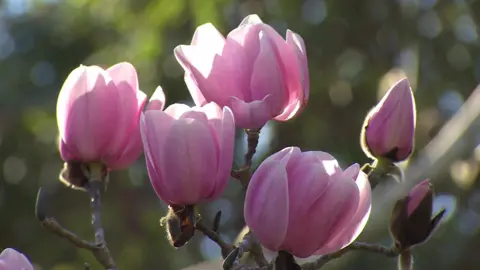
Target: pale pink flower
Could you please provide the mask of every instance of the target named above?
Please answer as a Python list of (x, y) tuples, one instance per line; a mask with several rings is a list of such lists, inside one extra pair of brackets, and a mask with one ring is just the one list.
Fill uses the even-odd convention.
[(315, 254), (326, 254), (339, 250), (353, 242), (361, 232), (366, 224), (370, 214), (371, 206), (371, 189), (367, 177), (360, 169), (357, 163), (342, 171), (334, 157), (327, 153), (319, 151), (302, 152), (298, 147), (288, 147), (270, 156), (260, 165), (250, 181), (246, 195), (244, 212), (246, 224), (258, 238), (261, 244), (267, 249), (274, 251), (284, 250), (299, 258), (305, 258)]
[(226, 38), (210, 23), (199, 26), (194, 34), (191, 45), (181, 45), (175, 48), (175, 56), (185, 71), (185, 80), (194, 102), (198, 105), (202, 105), (212, 101), (222, 106), (227, 106), (231, 108), (235, 117), (236, 125), (243, 128), (260, 128), (270, 119), (286, 121), (297, 115), (307, 102), (309, 95), (309, 78), (306, 51), (304, 42), (300, 35), (288, 30), (284, 40), (269, 24), (264, 24), (257, 15), (249, 15), (241, 22), (239, 26), (228, 34)]
[(163, 111), (164, 95), (157, 90), (141, 119), (141, 130), (148, 172), (151, 183), (158, 196), (168, 204), (187, 205), (213, 200), (218, 197), (225, 188), (229, 178), (233, 160), (235, 126), (233, 114), (228, 107), (221, 108), (213, 102), (200, 107), (191, 107), (181, 104), (173, 104)]
[(136, 69), (129, 63), (124, 62), (115, 65), (105, 70), (97, 66), (80, 66), (72, 71), (64, 83), (58, 97), (57, 106), (57, 120), (60, 136), (59, 147), (62, 158), (66, 161), (74, 160), (86, 163), (93, 162), (100, 162), (111, 169), (118, 169), (127, 167), (137, 159), (142, 152), (141, 138), (139, 128), (139, 118), (146, 101), (146, 95), (139, 89)]

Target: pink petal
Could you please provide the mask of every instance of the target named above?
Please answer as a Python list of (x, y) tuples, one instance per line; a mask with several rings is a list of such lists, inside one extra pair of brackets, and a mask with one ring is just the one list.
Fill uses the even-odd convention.
[(196, 82), (195, 78), (190, 72), (186, 71), (184, 76), (184, 80), (186, 84), (192, 98), (192, 99), (197, 106), (202, 106), (207, 103), (206, 99), (205, 98), (200, 90), (197, 82)]
[[(355, 182), (358, 188), (359, 192), (359, 198), (358, 205), (355, 212), (352, 216), (350, 220), (342, 230), (337, 232), (333, 238), (329, 242), (316, 252), (316, 254), (327, 254), (341, 249), (352, 243), (360, 234), (363, 230), (369, 218), (371, 209), (371, 188), (366, 174), (360, 171), (357, 177)], [(348, 168), (346, 172), (349, 170)]]
[(322, 243), (321, 240), (307, 241), (304, 239), (311, 239), (317, 235), (321, 234), (322, 227), (318, 226), (322, 219), (329, 218), (323, 215), (319, 212), (315, 211), (316, 203), (322, 196), (326, 196), (324, 192), (329, 192), (330, 177), (321, 166), (314, 163), (302, 163), (298, 161), (297, 167), (292, 167), (288, 170), (289, 184), (289, 200), (290, 204), (289, 213), (289, 224), (286, 238), (283, 243), (282, 248), (297, 256), (304, 258), (313, 254), (319, 247)]
[(161, 86), (158, 86), (151, 97), (148, 105), (147, 106), (146, 110), (163, 110), (166, 102), (166, 100), (164, 92)]
[(195, 107), (194, 107), (189, 110), (183, 113), (178, 119), (194, 119), (199, 122), (203, 124), (208, 127), (209, 123), (208, 119), (205, 113), (202, 109), (203, 108)]
[[(219, 146), (219, 151), (218, 170), (216, 180), (216, 186), (215, 188), (216, 192), (222, 191), (227, 187), (228, 181), (230, 177), (230, 173), (232, 168), (234, 152), (235, 140), (235, 124), (234, 117), (232, 112), (229, 107), (224, 107), (221, 118), (221, 126), (215, 129), (215, 133)], [(212, 114), (207, 116), (212, 117)]]
[(105, 106), (105, 104), (116, 104), (119, 98), (119, 94), (115, 85), (110, 79), (104, 70), (98, 67), (92, 66), (84, 69), (80, 76), (75, 76), (75, 72), (72, 72), (76, 78), (72, 80), (69, 75), (59, 95), (57, 106), (57, 120), (59, 125), (60, 133), (64, 142), (73, 150), (77, 150), (76, 156), (81, 157), (83, 162), (94, 161), (99, 161), (102, 154), (111, 142), (111, 138), (114, 138), (118, 124), (119, 106)]
[(132, 91), (135, 91), (139, 89), (137, 73), (135, 68), (131, 63), (125, 62), (121, 62), (107, 69), (106, 71), (110, 76), (115, 83), (116, 84), (123, 82), (127, 83)]
[[(297, 105), (293, 106), (288, 106), (299, 101), (303, 101), (304, 93), (301, 80), (300, 68), (296, 53), (290, 47), (284, 39), (270, 26), (266, 24), (262, 24), (262, 30), (266, 32), (275, 45), (281, 64), (280, 65), (282, 72), (286, 91), (283, 93), (285, 102), (284, 107), (288, 107), (289, 109), (293, 109), (297, 108)], [(289, 119), (287, 115), (292, 117), (296, 115), (291, 112), (284, 110), (276, 120), (285, 121)]]
[(65, 143), (60, 137), (59, 140), (59, 149), (62, 159), (66, 161), (79, 160), (79, 157), (75, 155), (78, 151), (70, 149), (71, 148), (67, 145)]
[[(310, 209), (310, 215), (315, 218), (312, 222), (312, 224), (316, 224), (318, 232), (315, 236), (315, 242), (318, 243), (317, 250), (323, 250), (323, 246), (327, 245), (331, 239), (339, 235), (344, 227), (348, 226), (352, 216), (357, 209), (359, 201), (359, 192), (357, 186), (353, 180), (344, 178), (342, 174), (336, 174), (331, 176), (330, 183), (327, 190)], [(298, 254), (297, 257), (304, 257), (309, 254)]]
[(146, 162), (150, 181), (157, 195), (163, 200), (168, 203), (173, 203), (175, 194), (171, 193), (165, 183), (162, 173), (161, 161), (163, 149), (165, 143), (166, 135), (174, 121), (172, 117), (162, 111), (151, 110), (144, 113), (141, 118), (140, 127), (144, 149)]
[(140, 117), (142, 112), (145, 105), (147, 96), (142, 91), (137, 91), (137, 97), (139, 98), (137, 110), (136, 114), (139, 115), (133, 119), (134, 122), (127, 134), (129, 134), (126, 141), (122, 147), (123, 150), (120, 154), (115, 160), (107, 162), (108, 166), (112, 169), (122, 169), (127, 167), (131, 165), (140, 156), (143, 151), (141, 136), (140, 127)]
[(239, 26), (249, 25), (256, 24), (262, 24), (263, 22), (257, 14), (251, 14), (247, 16), (246, 16), (242, 21)]
[(357, 179), (361, 171), (360, 165), (358, 163), (354, 163), (346, 169), (343, 173), (346, 178), (355, 179)]
[(407, 207), (407, 212), (409, 216), (416, 209), (417, 209), (420, 204), (428, 193), (430, 191), (431, 187), (430, 183), (428, 179), (426, 179), (421, 182), (414, 187), (409, 193), (408, 198), (409, 196)]
[(253, 101), (248, 103), (236, 97), (230, 97), (228, 105), (232, 110), (235, 117), (235, 121), (237, 126), (243, 128), (259, 128), (263, 126), (269, 120), (273, 117), (271, 110), (269, 106), (271, 97), (271, 95), (268, 95), (262, 100)]
[(164, 112), (176, 119), (179, 119), (183, 114), (191, 109), (190, 107), (184, 104), (176, 103), (175, 103), (166, 108)]
[(283, 108), (283, 92), (286, 91), (282, 76), (282, 73), (280, 69), (276, 54), (269, 38), (262, 30), (259, 32), (260, 50), (256, 59), (253, 65), (253, 68), (251, 80), (251, 96), (253, 100), (261, 100), (267, 96), (271, 95), (269, 107), (275, 115), (280, 114)]
[(295, 33), (290, 30), (287, 30), (286, 38), (287, 44), (296, 54), (299, 63), (300, 73), (300, 77), (304, 93), (303, 98), (302, 104), (306, 104), (309, 98), (310, 87), (309, 74), (308, 63), (305, 44), (303, 38), (299, 35)]
[(161, 165), (164, 181), (171, 194), (175, 194), (175, 204), (195, 204), (205, 200), (209, 200), (218, 195), (214, 193), (216, 183), (215, 179), (217, 171), (217, 161), (218, 157), (215, 148), (215, 143), (205, 123), (192, 119), (179, 119), (173, 123), (166, 135), (165, 143), (160, 154)]
[(274, 119), (278, 121), (287, 121), (291, 119), (297, 115), (302, 109), (303, 104), (302, 103), (300, 100), (296, 100), (286, 106), (280, 115), (276, 116)]
[(200, 89), (202, 96), (208, 101), (214, 101), (220, 105), (224, 105), (228, 97), (235, 93), (239, 88), (237, 80), (234, 79), (236, 75), (236, 71), (240, 69), (231, 59), (233, 56), (229, 55), (221, 56), (198, 46), (189, 46), (181, 45), (174, 48), (174, 53), (177, 60), (182, 66), (186, 72), (190, 74), (194, 79), (196, 87), (189, 90), (193, 96), (198, 96), (197, 90)]
[(284, 164), (286, 164), (289, 163), (291, 158), (296, 158), (301, 155), (302, 152), (301, 152), (300, 148), (296, 147), (287, 147), (273, 154), (266, 158), (264, 162), (269, 161), (281, 161), (285, 159), (286, 158), (288, 158), (288, 162)]
[(231, 60), (230, 61), (235, 63), (235, 69), (236, 71), (235, 76), (236, 80), (239, 85), (239, 89), (235, 93), (237, 95), (233, 95), (245, 101), (257, 100), (251, 97), (252, 90), (250, 90), (251, 84), (251, 79), (253, 72), (254, 64), (260, 51), (260, 45), (259, 34), (261, 29), (261, 25), (246, 25), (241, 25), (229, 33), (227, 37), (227, 48), (229, 49)]
[(287, 173), (284, 165), (277, 161), (264, 161), (258, 168), (252, 177), (246, 194), (244, 210), (245, 220), (247, 225), (257, 237), (262, 245), (271, 250), (278, 251), (286, 235), (289, 216), (288, 186)]
[(11, 248), (5, 248), (0, 255), (0, 266), (8, 267), (3, 269), (7, 270), (9, 269), (16, 270), (34, 270), (33, 266), (25, 255)]
[(212, 52), (220, 55), (222, 51), (225, 44), (225, 39), (221, 33), (210, 23), (206, 23), (198, 27), (197, 28), (192, 39), (191, 45), (195, 45), (201, 47), (201, 48)]
[[(115, 85), (117, 86), (116, 93), (111, 93), (110, 106), (117, 108), (118, 113), (115, 115), (114, 130), (111, 130), (111, 134), (108, 142), (101, 157), (103, 162), (109, 167), (119, 169), (125, 166), (128, 166), (137, 159), (141, 152), (140, 133), (138, 125), (141, 110), (146, 102), (146, 95), (143, 95), (144, 99), (140, 101), (137, 100), (139, 90), (132, 89), (131, 86), (124, 81), (120, 81)], [(128, 146), (131, 152), (126, 156), (122, 156)], [(138, 105), (142, 106), (140, 109)]]

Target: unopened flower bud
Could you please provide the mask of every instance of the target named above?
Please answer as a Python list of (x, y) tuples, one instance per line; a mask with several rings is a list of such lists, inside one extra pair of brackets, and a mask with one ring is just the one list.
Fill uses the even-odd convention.
[(416, 116), (415, 101), (408, 80), (405, 78), (396, 83), (387, 93), (382, 99), (369, 113), (365, 119), (361, 136), (361, 140), (363, 151), (370, 157), (375, 159), (382, 158), (387, 159), (392, 162), (399, 162), (407, 159), (413, 151)]
[(430, 236), (445, 213), (445, 208), (432, 218), (432, 212), (434, 192), (432, 187), (428, 180), (424, 180), (413, 188), (407, 196), (397, 201), (393, 209), (390, 221), (390, 232), (395, 241), (396, 246), (402, 249), (407, 249), (415, 245), (425, 242)]

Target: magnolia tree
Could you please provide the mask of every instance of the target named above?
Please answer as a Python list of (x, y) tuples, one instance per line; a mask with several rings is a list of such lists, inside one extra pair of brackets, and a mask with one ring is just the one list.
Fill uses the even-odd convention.
[[(46, 215), (42, 188), (38, 196), (36, 214), (44, 227), (80, 248), (88, 249), (105, 269), (119, 269), (105, 242), (101, 219), (101, 199), (107, 185), (110, 171), (128, 168), (144, 152), (150, 182), (158, 197), (169, 205), (169, 211), (161, 220), (172, 246), (180, 249), (199, 231), (218, 244), (222, 252), (224, 269), (316, 269), (352, 250), (363, 250), (398, 258), (398, 269), (413, 269), (412, 248), (427, 240), (444, 214), (444, 210), (432, 216), (433, 189), (428, 180), (423, 181), (397, 202), (393, 208), (389, 227), (393, 242), (391, 247), (355, 241), (367, 223), (371, 209), (371, 191), (381, 180), (392, 177), (402, 180), (402, 173), (395, 163), (408, 159), (413, 150), (416, 117), (414, 97), (406, 78), (397, 82), (367, 115), (361, 133), (361, 147), (372, 162), (364, 165), (354, 164), (343, 170), (331, 154), (320, 151), (303, 151), (297, 147), (288, 147), (266, 158), (254, 173), (250, 169), (262, 126), (269, 120), (286, 121), (298, 115), (307, 104), (310, 86), (305, 44), (300, 36), (288, 29), (285, 40), (270, 26), (263, 23), (257, 15), (250, 15), (224, 38), (211, 23), (198, 27), (190, 45), (180, 45), (173, 50), (176, 58), (185, 71), (185, 82), (196, 105), (174, 104), (164, 109), (165, 97), (162, 87), (157, 88), (147, 105), (147, 97), (139, 88), (136, 70), (130, 63), (122, 62), (105, 70), (97, 66), (80, 66), (69, 74), (59, 94), (57, 106), (60, 154), (65, 163), (59, 178), (69, 186), (87, 192), (91, 198), (92, 222), (95, 232), (95, 242), (86, 241), (64, 228), (52, 217)], [(225, 242), (217, 232), (221, 211), (210, 226), (196, 211), (196, 206), (219, 198), (231, 177), (239, 180), (245, 191), (244, 216), (247, 230), (237, 245)], [(10, 248), (0, 254), (0, 269), (34, 269), (26, 256)], [(232, 169), (236, 127), (244, 129), (249, 138), (244, 167)]]

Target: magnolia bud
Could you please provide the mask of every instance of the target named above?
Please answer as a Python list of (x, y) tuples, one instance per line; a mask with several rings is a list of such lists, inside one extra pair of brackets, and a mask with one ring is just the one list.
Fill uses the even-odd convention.
[(395, 241), (396, 246), (401, 249), (407, 249), (415, 245), (425, 242), (430, 236), (445, 212), (445, 208), (432, 218), (432, 212), (434, 192), (432, 187), (428, 180), (424, 180), (413, 188), (407, 196), (397, 201), (393, 209), (390, 221), (390, 232)]
[(408, 80), (405, 78), (396, 83), (387, 93), (382, 99), (369, 113), (365, 119), (361, 137), (362, 148), (369, 157), (377, 159), (381, 158), (386, 159), (392, 162), (397, 162), (405, 160), (409, 157), (413, 150), (416, 116), (415, 101)]

